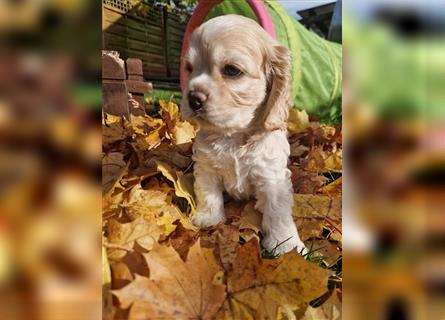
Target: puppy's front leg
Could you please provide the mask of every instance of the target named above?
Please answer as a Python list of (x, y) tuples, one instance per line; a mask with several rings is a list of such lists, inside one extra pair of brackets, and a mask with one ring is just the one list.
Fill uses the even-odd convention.
[(223, 196), (222, 183), (220, 178), (216, 173), (212, 173), (207, 170), (203, 170), (200, 166), (195, 164), (194, 174), (195, 178), (194, 187), (197, 205), (197, 214), (191, 218), (193, 224), (201, 228), (212, 226), (225, 221)]
[(296, 226), (291, 215), (293, 203), (293, 198), (291, 186), (291, 182), (286, 180), (280, 181), (271, 181), (265, 178), (259, 185), (256, 193), (257, 199), (256, 208), (263, 213), (262, 224), (262, 228), (265, 236), (262, 241), (263, 246), (269, 251), (280, 255), (295, 249), (299, 252), (305, 253), (307, 251), (304, 244), (300, 239)]

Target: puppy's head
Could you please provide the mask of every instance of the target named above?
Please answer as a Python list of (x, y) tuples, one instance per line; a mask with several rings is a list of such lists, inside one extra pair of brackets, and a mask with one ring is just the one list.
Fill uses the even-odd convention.
[(184, 57), (187, 75), (187, 80), (181, 104), (181, 109), (185, 118), (195, 120), (203, 126), (234, 132), (244, 130), (252, 126), (258, 126), (265, 130), (285, 129), (290, 103), (290, 54), (288, 49), (281, 46), (274, 40), (254, 21), (245, 17), (234, 15), (227, 15), (211, 19), (196, 29), (192, 35), (188, 52)]

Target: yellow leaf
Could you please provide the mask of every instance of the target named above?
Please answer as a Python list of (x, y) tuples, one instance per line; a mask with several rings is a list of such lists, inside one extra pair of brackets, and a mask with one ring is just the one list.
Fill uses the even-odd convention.
[(330, 298), (320, 306), (316, 308), (309, 306), (306, 311), (302, 320), (338, 320), (342, 318), (342, 307), (341, 303), (338, 299), (336, 294), (332, 294)]
[(110, 267), (107, 256), (106, 250), (104, 246), (102, 246), (102, 285), (104, 285), (110, 283), (111, 283), (111, 274)]
[(108, 257), (112, 260), (118, 260), (124, 257), (127, 252), (132, 250), (135, 243), (137, 243), (145, 249), (150, 250), (160, 237), (160, 233), (158, 225), (152, 221), (147, 221), (142, 215), (135, 220), (129, 223), (121, 224), (117, 220), (111, 219), (108, 222), (108, 243), (110, 246), (108, 249)]
[(342, 156), (341, 151), (338, 151), (338, 152), (330, 154), (324, 161), (324, 166), (326, 170), (331, 171), (341, 172), (342, 170)]
[(142, 319), (211, 319), (217, 313), (225, 298), (225, 287), (213, 283), (215, 276), (220, 270), (213, 268), (217, 263), (210, 263), (206, 260), (210, 256), (203, 256), (199, 241), (191, 247), (185, 262), (180, 258), (178, 253), (171, 247), (155, 245), (152, 251), (144, 255), (150, 270), (150, 278), (136, 275), (135, 280), (125, 287), (112, 293), (119, 299), (122, 308), (127, 308), (131, 305), (129, 316), (129, 320)]
[(191, 208), (191, 213), (193, 216), (196, 212), (196, 205), (194, 199), (193, 178), (193, 174), (188, 174), (184, 175), (181, 171), (174, 171), (170, 166), (165, 163), (160, 161), (156, 161), (157, 166), (157, 170), (160, 172), (169, 180), (174, 184), (175, 192), (176, 196), (184, 198), (187, 200)]
[(340, 195), (341, 195), (342, 189), (342, 177), (339, 178), (327, 185), (321, 188), (320, 191), (321, 193), (329, 196)]
[(183, 226), (188, 229), (196, 229), (191, 223), (189, 219), (175, 206), (171, 202), (168, 198), (168, 194), (159, 190), (146, 190), (142, 188), (140, 184), (136, 184), (130, 191), (128, 195), (128, 200), (124, 201), (124, 204), (126, 208), (126, 213), (133, 219), (135, 219), (141, 215), (148, 219), (156, 219), (157, 223), (162, 229), (162, 235), (168, 235), (176, 229), (175, 221), (180, 220)]
[(177, 144), (182, 144), (191, 142), (193, 138), (194, 138), (196, 134), (195, 129), (189, 122), (185, 121), (179, 121), (181, 122), (177, 122), (173, 130), (173, 134), (174, 142)]
[(147, 115), (141, 116), (137, 116), (131, 115), (130, 121), (126, 124), (126, 128), (130, 130), (132, 133), (140, 135), (144, 135), (152, 131), (153, 129), (158, 128), (164, 124), (163, 120), (161, 119), (154, 118)]
[(238, 247), (237, 254), (232, 263), (232, 269), (228, 271), (228, 278), (227, 282), (229, 295), (224, 306), (219, 313), (217, 319), (276, 319), (280, 309), (293, 311), (301, 308), (327, 291), (327, 282), (331, 272), (321, 268), (315, 264), (307, 261), (296, 252), (289, 253), (276, 260), (264, 260), (260, 258), (259, 245), (256, 240), (252, 240), (244, 245)]
[(160, 101), (159, 99), (159, 103), (161, 107), (160, 112), (161, 116), (166, 118), (170, 121), (176, 120), (178, 118), (179, 114), (179, 110), (178, 106), (174, 103), (170, 101), (166, 101), (161, 99)]
[(305, 131), (309, 126), (309, 117), (306, 111), (304, 110), (301, 111), (295, 108), (291, 108), (289, 112), (288, 125), (288, 131), (291, 133), (299, 133)]

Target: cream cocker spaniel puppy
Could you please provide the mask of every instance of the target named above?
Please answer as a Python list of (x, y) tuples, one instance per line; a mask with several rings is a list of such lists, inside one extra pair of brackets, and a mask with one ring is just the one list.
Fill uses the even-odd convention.
[(187, 80), (181, 104), (181, 110), (184, 117), (197, 123), (199, 128), (193, 148), (195, 188), (198, 214), (192, 218), (192, 222), (198, 227), (209, 227), (225, 221), (223, 194), (224, 190), (235, 199), (247, 199), (252, 197), (256, 198), (256, 207), (263, 215), (262, 219), (263, 245), (266, 249), (281, 254), (296, 248), (299, 252), (305, 249), (291, 215), (293, 200), (290, 171), (287, 167), (290, 148), (287, 138), (287, 120), (289, 109), (292, 104), (290, 90), (291, 77), (290, 52), (270, 37), (254, 20), (236, 15), (227, 15), (211, 19), (196, 29), (192, 35), (188, 52), (184, 58)]

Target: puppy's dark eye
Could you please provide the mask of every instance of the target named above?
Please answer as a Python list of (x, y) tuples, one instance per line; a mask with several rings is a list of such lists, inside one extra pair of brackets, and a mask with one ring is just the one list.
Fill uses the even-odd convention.
[(223, 74), (229, 77), (237, 77), (241, 75), (242, 73), (242, 71), (236, 67), (232, 65), (225, 65), (223, 69)]

